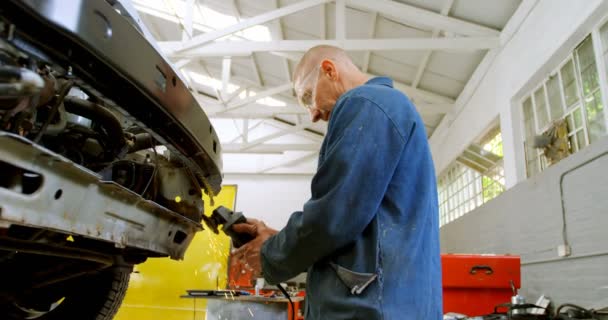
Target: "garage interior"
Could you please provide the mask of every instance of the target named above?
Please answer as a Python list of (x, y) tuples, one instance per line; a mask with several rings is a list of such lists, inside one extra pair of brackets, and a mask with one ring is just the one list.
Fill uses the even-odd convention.
[[(295, 66), (309, 48), (323, 44), (342, 47), (368, 77), (385, 76), (392, 78), (396, 89), (408, 96), (423, 119), (434, 162), (437, 182), (441, 252), (444, 259), (467, 256), (475, 266), (457, 267), (443, 260), (444, 294), (473, 295), (453, 309), (444, 309), (444, 320), (493, 314), (498, 303), (535, 305), (509, 312), (509, 319), (549, 319), (549, 310), (573, 310), (559, 319), (608, 319), (608, 112), (604, 106), (608, 105), (608, 1), (602, 0), (121, 0), (122, 9), (129, 13), (155, 47), (167, 59), (210, 120), (217, 135), (223, 163), (222, 191), (213, 199), (204, 194), (204, 212), (208, 215), (221, 205), (265, 222), (268, 226), (280, 230), (311, 196), (310, 184), (316, 172), (319, 152), (327, 130), (327, 122), (311, 122), (307, 110), (298, 105), (292, 82)], [(197, 233), (181, 261), (155, 257), (133, 267), (127, 292), (115, 319), (183, 320), (188, 319), (304, 319), (305, 274), (288, 282), (293, 301), (286, 300), (276, 288), (250, 278), (230, 258), (230, 238), (205, 226)], [(458, 280), (473, 275), (477, 284), (449, 287), (447, 275)], [(233, 292), (249, 291), (248, 295), (234, 297)]]

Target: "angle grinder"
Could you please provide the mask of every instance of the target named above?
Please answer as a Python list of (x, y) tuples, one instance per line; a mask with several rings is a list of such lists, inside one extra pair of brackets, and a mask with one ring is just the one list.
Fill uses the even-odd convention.
[[(220, 206), (215, 209), (209, 217), (203, 215), (203, 221), (214, 233), (219, 234), (219, 226), (222, 225), (222, 231), (232, 239), (233, 247), (238, 248), (252, 240), (254, 237), (248, 234), (235, 232), (232, 228), (233, 224), (246, 223), (247, 221), (246, 217), (240, 212), (235, 212), (223, 206)], [(295, 308), (292, 299), (283, 286), (277, 284), (277, 287), (288, 300), (290, 304), (292, 314), (291, 319), (295, 319)]]
[(203, 220), (206, 226), (216, 234), (219, 234), (219, 226), (222, 225), (222, 231), (231, 238), (234, 247), (238, 248), (245, 244), (253, 239), (253, 236), (245, 233), (238, 233), (233, 231), (232, 227), (234, 224), (245, 223), (247, 222), (246, 217), (240, 212), (235, 212), (223, 206), (218, 206), (209, 217), (203, 215)]

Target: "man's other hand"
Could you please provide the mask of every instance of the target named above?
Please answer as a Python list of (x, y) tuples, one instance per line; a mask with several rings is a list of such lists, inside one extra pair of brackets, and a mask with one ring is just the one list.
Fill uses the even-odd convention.
[(232, 252), (231, 257), (234, 259), (238, 259), (244, 267), (251, 271), (254, 277), (260, 277), (262, 273), (261, 260), (261, 253), (260, 255), (261, 248), (265, 241), (272, 236), (278, 233), (278, 231), (267, 227), (264, 222), (254, 219), (248, 218), (246, 223), (237, 224), (232, 226), (233, 231), (239, 233), (246, 233), (254, 237), (254, 239)]

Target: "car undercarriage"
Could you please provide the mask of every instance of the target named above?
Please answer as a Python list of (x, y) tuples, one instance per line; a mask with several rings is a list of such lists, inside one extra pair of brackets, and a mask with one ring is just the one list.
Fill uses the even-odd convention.
[(125, 292), (132, 266), (151, 257), (182, 258), (195, 233), (202, 229), (203, 204), (202, 192), (213, 198), (221, 188), (221, 148), (214, 130), (205, 114), (177, 74), (148, 41), (117, 1), (10, 1), (0, 4), (0, 270), (3, 277), (0, 292), (0, 312), (4, 319), (73, 319), (77, 313), (79, 319), (110, 319), (118, 308)]

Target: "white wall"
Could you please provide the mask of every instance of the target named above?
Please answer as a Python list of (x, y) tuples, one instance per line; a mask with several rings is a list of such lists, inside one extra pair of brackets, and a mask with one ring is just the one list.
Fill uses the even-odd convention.
[(226, 174), (223, 184), (232, 184), (237, 185), (236, 206), (236, 211), (242, 211), (246, 216), (262, 220), (272, 228), (279, 229), (285, 226), (292, 212), (301, 210), (303, 205), (310, 197), (310, 183), (313, 177), (309, 175), (240, 175)]
[[(525, 164), (521, 129), (520, 100), (564, 60), (573, 49), (608, 13), (608, 1), (594, 0), (524, 0), (522, 6), (528, 6), (523, 21), (514, 30), (513, 37), (506, 37), (504, 47), (499, 51), (478, 83), (468, 88), (472, 94), (464, 97), (438, 128), (430, 141), (438, 174), (450, 165), (466, 146), (473, 142), (498, 120), (502, 130), (505, 173), (508, 190), (500, 196), (441, 228), (441, 243), (443, 252), (518, 254), (522, 259), (523, 294), (532, 302), (542, 294), (548, 294), (555, 303), (571, 302), (592, 308), (596, 302), (604, 306), (608, 301), (606, 264), (608, 254), (605, 250), (607, 237), (605, 230), (606, 221), (605, 181), (606, 151), (608, 147), (608, 138), (599, 141), (525, 181)], [(564, 244), (563, 233), (565, 231), (573, 254), (568, 257), (558, 257), (557, 247)]]
[[(604, 137), (598, 141), (508, 190), (488, 203), (443, 226), (440, 231), (442, 252), (484, 254), (515, 254), (521, 257), (522, 294), (530, 301), (535, 301), (541, 295), (548, 295), (555, 306), (568, 302), (590, 308), (602, 308), (608, 306), (608, 234), (606, 230), (608, 219), (606, 212), (608, 205), (608, 169), (608, 137)], [(571, 249), (571, 255), (567, 257), (558, 256), (558, 246), (567, 244)]]
[(505, 176), (508, 188), (525, 178), (523, 144), (521, 137), (519, 100), (523, 94), (537, 84), (576, 46), (607, 13), (608, 2), (599, 0), (574, 1), (570, 0), (543, 0), (535, 1), (525, 0), (521, 6), (527, 5), (532, 8), (510, 40), (508, 39), (471, 95), (461, 107), (456, 106), (452, 113), (446, 116), (430, 140), (431, 147), (437, 171), (441, 173), (461, 153), (464, 148), (473, 142), (499, 117), (503, 135)]

